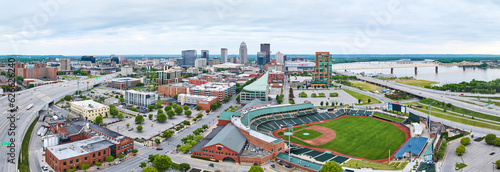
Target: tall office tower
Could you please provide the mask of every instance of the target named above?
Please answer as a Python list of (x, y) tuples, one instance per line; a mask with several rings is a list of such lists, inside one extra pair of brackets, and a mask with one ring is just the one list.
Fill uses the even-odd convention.
[(208, 65), (208, 62), (212, 59), (209, 59), (209, 50), (201, 50), (201, 58), (207, 59), (206, 60), (206, 65)]
[(284, 62), (284, 64), (287, 60), (287, 55), (285, 55), (283, 56)]
[(122, 63), (124, 62), (125, 58), (123, 56), (119, 56), (118, 59), (119, 62)]
[(270, 48), (270, 44), (268, 43), (262, 43), (260, 46), (260, 52), (265, 52), (266, 54), (265, 62), (264, 65), (270, 62), (270, 55), (271, 53)]
[(182, 53), (182, 58), (177, 61), (179, 66), (189, 66), (191, 67), (195, 65), (195, 60), (197, 55), (196, 50), (183, 50)]
[(280, 52), (278, 51), (275, 56), (276, 62), (277, 63), (284, 64), (284, 58), (283, 60), (284, 55)]
[(96, 56), (82, 56), (81, 59), (81, 63), (85, 64), (87, 66), (93, 66), (91, 65), (96, 63)]
[(221, 48), (221, 62), (222, 64), (226, 63), (228, 58), (227, 55), (228, 55), (227, 52), (227, 48)]
[(110, 56), (110, 60), (111, 64), (113, 61), (117, 64), (119, 64), (119, 58), (117, 57), (113, 54)]
[(332, 59), (332, 55), (328, 52), (316, 52), (316, 59), (315, 63), (316, 63), (312, 73), (312, 79), (311, 86), (330, 86), (331, 84), (332, 70), (331, 72)]
[(264, 52), (257, 52), (257, 56), (256, 63), (258, 65), (264, 66), (266, 64), (265, 61), (266, 57), (266, 53)]
[(61, 58), (60, 61), (60, 71), (71, 71), (71, 69), (70, 58)]
[(241, 64), (246, 64), (248, 62), (247, 57), (247, 47), (245, 42), (243, 42), (240, 44), (239, 53), (239, 57)]

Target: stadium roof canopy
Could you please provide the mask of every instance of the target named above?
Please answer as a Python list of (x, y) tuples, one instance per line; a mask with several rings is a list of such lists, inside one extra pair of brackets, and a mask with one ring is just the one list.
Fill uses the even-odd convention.
[(204, 147), (214, 145), (219, 143), (229, 148), (234, 151), (239, 152), (241, 151), (247, 140), (247, 138), (233, 125), (229, 123), (211, 140)]
[(243, 124), (248, 126), (249, 122), (249, 120), (251, 120), (256, 117), (268, 114), (281, 113), (285, 113), (283, 112), (302, 110), (311, 109), (315, 109), (315, 107), (313, 104), (309, 103), (304, 103), (306, 104), (299, 104), (282, 106), (278, 106), (266, 108), (258, 109), (251, 111), (245, 114), (241, 119), (241, 121)]
[(219, 118), (219, 119), (223, 120), (227, 120), (229, 121), (231, 120), (231, 116), (241, 116), (241, 113), (239, 112), (229, 112), (225, 111), (223, 112), (222, 112)]
[(252, 83), (248, 85), (243, 88), (244, 91), (257, 92), (265, 92), (267, 88), (268, 84), (268, 72), (265, 73), (265, 74), (258, 79)]

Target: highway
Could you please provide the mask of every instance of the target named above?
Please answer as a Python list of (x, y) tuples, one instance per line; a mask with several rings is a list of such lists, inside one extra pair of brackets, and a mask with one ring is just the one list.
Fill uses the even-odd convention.
[[(19, 155), (21, 152), (21, 146), (24, 135), (33, 121), (38, 115), (38, 111), (47, 106), (50, 102), (57, 101), (66, 95), (74, 94), (77, 89), (77, 80), (45, 85), (21, 91), (15, 93), (15, 100), (14, 104), (19, 107), (18, 111), (14, 113), (16, 117), (19, 117), (19, 120), (11, 120), (11, 114), (9, 111), (9, 102), (6, 95), (0, 99), (0, 141), (10, 141), (11, 139), (15, 139), (13, 147), (4, 147), (0, 148), (0, 160), (2, 164), (0, 171), (5, 172), (13, 172), (17, 170), (18, 160)], [(119, 73), (110, 74), (102, 77), (99, 80), (95, 78), (89, 79), (89, 87), (92, 85), (101, 83), (116, 76)], [(84, 90), (87, 88), (86, 80), (80, 80), (80, 90)], [(35, 105), (29, 110), (26, 109), (29, 104)], [(12, 164), (7, 160), (14, 159)], [(16, 134), (12, 134), (11, 128)], [(12, 151), (14, 154), (7, 154)], [(11, 135), (9, 135), (9, 131), (11, 131)]]
[[(434, 90), (402, 84), (377, 79), (369, 77), (365, 77), (358, 75), (356, 75), (358, 79), (367, 82), (372, 83), (383, 86), (393, 89), (398, 90), (421, 97), (425, 98), (429, 98), (440, 101), (444, 102), (451, 103), (456, 106), (475, 111), (497, 116), (500, 116), (500, 111), (492, 109), (488, 109), (487, 107), (483, 107), (472, 105), (461, 101), (468, 101), (469, 97), (453, 96), (454, 95), (458, 95), (459, 93), (454, 93), (444, 91)], [(355, 74), (340, 72), (336, 72), (343, 75), (353, 75)], [(464, 93), (464, 95), (470, 96), (473, 95), (477, 96), (477, 94)], [(483, 94), (480, 95), (483, 96)]]

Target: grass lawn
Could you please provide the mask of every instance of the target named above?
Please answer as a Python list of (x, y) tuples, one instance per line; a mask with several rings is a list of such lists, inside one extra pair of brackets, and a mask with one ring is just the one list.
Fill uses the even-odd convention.
[(134, 87), (130, 89), (137, 90), (146, 89), (150, 87), (147, 86), (143, 86), (139, 87)]
[(390, 116), (382, 114), (376, 113), (375, 113), (372, 115), (379, 117), (391, 120), (398, 122), (404, 121), (402, 120), (404, 119), (397, 118)]
[(79, 79), (75, 76), (60, 76), (58, 77), (69, 79)]
[(370, 91), (379, 91), (380, 93), (381, 88), (380, 86), (376, 86), (376, 85), (364, 82), (351, 82), (353, 85), (353, 87), (359, 88)]
[[(376, 104), (382, 103), (379, 100), (374, 98), (370, 96), (359, 93), (345, 89), (343, 89), (344, 91), (357, 99), (361, 99), (362, 102), (361, 105)], [(372, 100), (370, 101), (372, 102), (368, 103), (368, 99)]]
[(361, 167), (366, 167), (373, 168), (373, 170), (403, 170), (406, 166), (409, 163), (407, 162), (400, 162), (388, 164), (386, 164), (374, 162), (359, 160), (351, 159), (347, 161), (341, 166), (353, 168), (357, 169)]
[(18, 168), (20, 172), (28, 172), (30, 171), (29, 166), (29, 144), (32, 132), (38, 120), (38, 118), (36, 118), (32, 123), (26, 132), (26, 133), (24, 136), (21, 149), (22, 157), (19, 158), (22, 158), (22, 163), (20, 163), (21, 161), (21, 159), (19, 159), (19, 164)]
[(429, 86), (429, 87), (433, 84), (437, 83), (437, 82), (425, 80), (401, 80), (399, 81), (395, 81), (398, 83), (414, 86), (421, 87)]
[[(304, 140), (308, 140), (316, 138), (323, 135), (323, 133), (313, 130), (308, 129), (304, 129), (293, 133), (293, 136), (297, 137)], [(308, 133), (310, 135), (304, 135), (304, 133)]]
[[(404, 132), (400, 130), (392, 124), (370, 118), (366, 118), (351, 116), (349, 116), (314, 125), (330, 128), (336, 132), (336, 138), (330, 142), (322, 145), (314, 146), (309, 145), (299, 140), (296, 143), (308, 146), (329, 149), (344, 154), (352, 156), (374, 160), (388, 158), (389, 149), (393, 153), (405, 140)], [(292, 142), (297, 141), (292, 136)]]

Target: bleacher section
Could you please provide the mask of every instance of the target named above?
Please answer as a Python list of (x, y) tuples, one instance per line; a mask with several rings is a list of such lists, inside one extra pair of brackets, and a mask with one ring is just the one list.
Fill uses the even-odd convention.
[(323, 162), (334, 161), (340, 164), (341, 164), (349, 159), (350, 158), (334, 154), (323, 152), (318, 151), (307, 148), (301, 147), (293, 147), (290, 153), (294, 155), (300, 156), (301, 155), (309, 156), (311, 158), (315, 159), (316, 161)]

